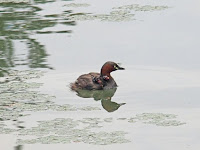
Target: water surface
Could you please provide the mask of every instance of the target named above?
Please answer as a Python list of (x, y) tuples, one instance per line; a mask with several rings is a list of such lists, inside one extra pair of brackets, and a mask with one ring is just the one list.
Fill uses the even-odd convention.
[[(88, 0), (84, 1), (68, 1), (64, 0), (50, 1), (37, 0), (21, 3), (15, 3), (15, 0), (10, 0), (11, 4), (0, 1), (0, 129), (1, 149), (7, 150), (14, 149), (19, 150), (48, 149), (52, 150), (69, 148), (78, 149), (120, 149), (124, 148), (147, 149), (157, 150), (164, 149), (186, 149), (194, 150), (200, 146), (198, 141), (200, 133), (199, 110), (200, 105), (199, 98), (200, 81), (199, 38), (200, 33), (199, 8), (199, 1), (195, 0), (191, 2), (178, 0), (150, 1), (143, 0), (107, 1)], [(121, 63), (127, 70), (113, 72), (112, 75), (120, 87), (107, 91), (81, 91), (77, 93), (70, 90), (69, 86), (79, 75), (94, 71), (98, 73), (104, 62), (110, 60)]]

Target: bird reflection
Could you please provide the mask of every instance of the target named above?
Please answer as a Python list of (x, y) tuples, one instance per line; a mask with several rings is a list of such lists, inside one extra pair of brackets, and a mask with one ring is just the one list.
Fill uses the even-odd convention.
[(94, 98), (94, 100), (99, 101), (97, 100), (101, 100), (102, 107), (107, 111), (109, 112), (113, 112), (117, 110), (120, 106), (127, 104), (125, 103), (118, 103), (111, 101), (111, 100), (115, 93), (117, 89), (118, 88), (113, 88), (115, 89), (101, 90), (95, 90), (91, 91), (85, 90), (76, 90), (77, 94), (77, 96), (84, 98)]
[(14, 150), (22, 150), (23, 149), (23, 145), (18, 145), (14, 147)]

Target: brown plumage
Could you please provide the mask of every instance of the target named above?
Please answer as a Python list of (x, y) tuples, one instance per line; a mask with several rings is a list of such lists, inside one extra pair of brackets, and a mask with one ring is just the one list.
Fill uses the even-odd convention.
[(74, 90), (80, 89), (91, 90), (101, 90), (105, 89), (116, 88), (117, 86), (116, 82), (115, 81), (110, 74), (112, 71), (119, 70), (124, 70), (124, 68), (120, 67), (117, 63), (109, 61), (102, 66), (101, 71), (100, 73), (96, 73), (92, 72), (87, 74), (84, 74), (78, 77), (78, 79), (74, 82), (76, 83), (71, 83), (71, 89)]

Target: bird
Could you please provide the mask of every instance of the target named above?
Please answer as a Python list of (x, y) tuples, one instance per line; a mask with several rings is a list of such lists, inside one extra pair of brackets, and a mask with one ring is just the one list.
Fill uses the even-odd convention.
[(87, 74), (80, 75), (75, 82), (70, 84), (71, 89), (75, 91), (80, 89), (85, 90), (102, 90), (116, 88), (117, 86), (116, 82), (110, 74), (112, 72), (118, 70), (124, 70), (126, 69), (122, 67), (121, 68), (119, 63), (116, 63), (112, 61), (107, 61), (102, 67), (100, 73), (92, 72), (91, 72)]

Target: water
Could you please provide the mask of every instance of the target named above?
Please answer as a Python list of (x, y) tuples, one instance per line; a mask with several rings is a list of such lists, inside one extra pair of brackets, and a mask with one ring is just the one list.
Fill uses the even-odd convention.
[[(68, 1), (64, 0), (50, 1), (35, 0), (30, 2), (20, 3), (0, 3), (0, 113), (0, 149), (8, 150), (13, 149), (20, 150), (47, 149), (53, 150), (70, 148), (75, 149), (116, 149), (129, 148), (158, 150), (179, 149), (196, 150), (200, 146), (198, 141), (200, 133), (199, 110), (200, 103), (199, 98), (200, 81), (199, 38), (200, 32), (199, 28), (200, 24), (199, 1), (195, 0), (189, 3), (185, 0), (167, 1), (148, 1), (144, 0), (106, 1), (89, 0), (85, 1)], [(122, 63), (126, 70), (113, 72), (112, 75), (120, 87), (107, 91), (82, 91), (78, 94), (70, 90), (69, 84), (75, 81), (80, 74), (91, 72), (99, 72), (102, 65), (109, 60)]]

